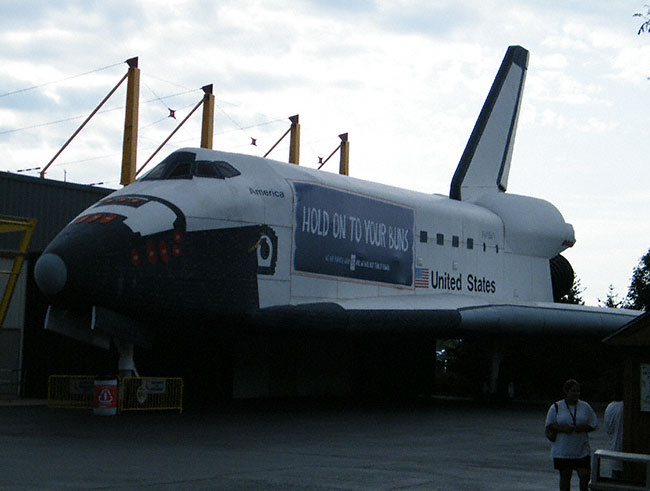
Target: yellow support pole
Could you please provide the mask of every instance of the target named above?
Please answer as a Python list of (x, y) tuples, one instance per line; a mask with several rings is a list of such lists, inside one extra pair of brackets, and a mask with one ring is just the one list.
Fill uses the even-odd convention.
[(341, 140), (340, 151), (340, 163), (339, 174), (349, 176), (349, 153), (350, 143), (348, 140), (348, 133), (345, 133), (338, 136)]
[(123, 147), (123, 153), (121, 175), (121, 185), (127, 185), (135, 180), (137, 153), (138, 122), (139, 106), (140, 71), (138, 67), (138, 57), (129, 59), (126, 63), (129, 65), (127, 87)]
[(203, 104), (202, 134), (201, 139), (201, 148), (212, 149), (213, 147), (213, 137), (214, 117), (215, 97), (213, 94), (213, 85), (211, 84), (201, 88), (205, 92)]
[(0, 304), (0, 328), (1, 330), (9, 307), (10, 301), (18, 279), (37, 221), (36, 219), (29, 219), (10, 217), (0, 217), (0, 233), (11, 232), (23, 232), (23, 236), (21, 239), (18, 250), (15, 254), (13, 265), (11, 271), (7, 272), (9, 276)]
[(300, 149), (300, 132), (299, 115), (295, 115), (289, 118), (292, 124), (290, 130), (290, 141), (289, 158), (289, 162), (294, 164), (299, 165)]

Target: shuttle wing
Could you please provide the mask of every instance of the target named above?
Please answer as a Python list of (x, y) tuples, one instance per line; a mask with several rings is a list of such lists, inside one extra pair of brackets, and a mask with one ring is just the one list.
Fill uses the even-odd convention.
[(459, 297), (441, 295), (436, 298), (421, 296), (415, 298), (401, 297), (301, 304), (292, 306), (278, 306), (259, 310), (255, 319), (267, 327), (271, 325), (290, 325), (294, 330), (361, 333), (370, 332), (457, 338), (473, 334), (506, 335), (557, 335), (602, 338), (612, 333), (639, 315), (639, 311), (544, 302), (491, 304), (466, 297), (459, 301)]

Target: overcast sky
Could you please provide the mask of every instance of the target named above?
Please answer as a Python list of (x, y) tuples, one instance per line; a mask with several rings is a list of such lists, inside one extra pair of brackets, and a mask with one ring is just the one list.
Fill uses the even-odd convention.
[[(574, 0), (489, 1), (442, 0), (377, 2), (349, 0), (279, 1), (220, 0), (216, 1), (61, 0), (56, 2), (0, 0), (0, 170), (11, 172), (44, 166), (128, 69), (125, 60), (138, 55), (141, 71), (141, 97), (138, 160), (140, 166), (203, 96), (200, 87), (212, 83), (217, 101), (214, 148), (262, 156), (289, 127), (288, 116), (300, 114), (302, 129), (301, 165), (313, 167), (337, 147), (340, 133), (348, 132), (351, 143), (350, 175), (429, 193), (448, 194), (451, 178), (508, 45), (520, 44), (531, 53), (508, 190), (552, 201), (575, 228), (577, 244), (565, 254), (580, 279), (588, 305), (605, 298), (611, 283), (620, 299), (626, 294), (633, 268), (650, 245), (649, 195), (650, 34), (636, 35), (642, 20), (632, 15), (645, 9), (643, 0), (596, 1)], [(121, 87), (47, 172), (47, 178), (119, 187), (125, 87)], [(176, 148), (200, 145), (200, 110), (188, 121), (151, 165)], [(287, 144), (280, 145), (270, 157), (287, 161)], [(324, 169), (337, 172), (337, 156)], [(176, 110), (177, 120), (168, 117), (169, 108)]]

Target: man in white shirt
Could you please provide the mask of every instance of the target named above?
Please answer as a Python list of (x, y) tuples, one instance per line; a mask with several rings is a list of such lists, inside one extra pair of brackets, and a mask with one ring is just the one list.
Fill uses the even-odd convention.
[(564, 387), (565, 398), (554, 403), (549, 409), (546, 419), (546, 428), (558, 433), (552, 447), (552, 455), (555, 469), (560, 473), (559, 489), (569, 491), (573, 469), (577, 472), (580, 482), (580, 491), (587, 491), (590, 478), (591, 464), (591, 454), (588, 433), (595, 430), (598, 426), (597, 417), (591, 406), (584, 401), (579, 400), (580, 392), (580, 385), (576, 380), (570, 379), (565, 382)]

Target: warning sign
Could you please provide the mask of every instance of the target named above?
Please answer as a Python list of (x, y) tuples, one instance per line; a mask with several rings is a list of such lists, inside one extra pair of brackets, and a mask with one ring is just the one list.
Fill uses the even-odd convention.
[(95, 380), (94, 393), (94, 409), (113, 409), (117, 407), (117, 385), (116, 381), (108, 381), (101, 383)]
[(107, 388), (103, 388), (100, 393), (98, 400), (99, 404), (105, 406), (111, 406), (114, 400), (114, 397), (111, 389)]

